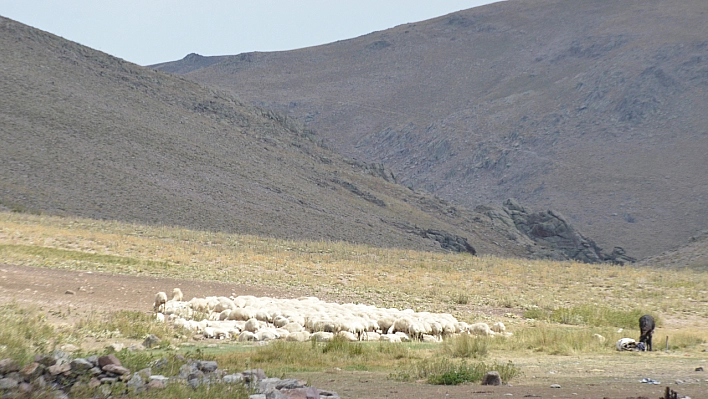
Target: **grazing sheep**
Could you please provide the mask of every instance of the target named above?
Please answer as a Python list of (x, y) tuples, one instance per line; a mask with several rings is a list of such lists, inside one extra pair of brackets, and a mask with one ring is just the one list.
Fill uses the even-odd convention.
[[(155, 297), (154, 306), (154, 311), (156, 312), (163, 313), (165, 310), (165, 308), (167, 300), (167, 296), (165, 292), (158, 292)], [(161, 310), (162, 312), (159, 311)]]
[(495, 332), (491, 330), (489, 326), (485, 323), (479, 322), (481, 323), (476, 323), (469, 326), (469, 330), (470, 334), (480, 336), (491, 336), (495, 335)]
[(503, 334), (506, 330), (506, 329), (505, 325), (501, 322), (495, 322), (491, 327), (491, 329), (493, 332)]
[(643, 315), (639, 320), (640, 332), (640, 336), (639, 343), (645, 343), (648, 351), (652, 351), (652, 337), (655, 327), (655, 322), (654, 318), (650, 315)]
[(180, 288), (174, 288), (173, 291), (172, 301), (176, 301), (181, 302), (183, 299), (183, 294)]

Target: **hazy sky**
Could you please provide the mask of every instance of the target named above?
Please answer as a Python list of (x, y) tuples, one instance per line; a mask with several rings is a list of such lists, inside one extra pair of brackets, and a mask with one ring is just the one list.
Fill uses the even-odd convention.
[(204, 55), (229, 55), (252, 51), (268, 51), (287, 50), (328, 43), (390, 28), (404, 23), (421, 21), (457, 11), (491, 3), (497, 0), (218, 0), (0, 0), (0, 15), (141, 65), (177, 60), (192, 52)]

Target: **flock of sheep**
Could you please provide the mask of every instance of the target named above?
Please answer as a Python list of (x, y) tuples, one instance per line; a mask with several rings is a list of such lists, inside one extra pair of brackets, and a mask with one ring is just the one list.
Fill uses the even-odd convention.
[(324, 343), (338, 336), (351, 341), (376, 341), (399, 342), (413, 340), (428, 342), (441, 342), (444, 337), (464, 333), (483, 336), (508, 335), (503, 323), (497, 322), (490, 327), (487, 323), (470, 324), (456, 320), (452, 315), (443, 313), (415, 312), (411, 310), (387, 309), (361, 304), (341, 304), (324, 302), (315, 297), (303, 297), (295, 299), (279, 299), (266, 297), (242, 296), (196, 298), (184, 302), (180, 288), (175, 288), (171, 301), (163, 291), (156, 294), (154, 307), (158, 319), (202, 335), (206, 338), (246, 341), (265, 341), (279, 339), (304, 342), (313, 339)]

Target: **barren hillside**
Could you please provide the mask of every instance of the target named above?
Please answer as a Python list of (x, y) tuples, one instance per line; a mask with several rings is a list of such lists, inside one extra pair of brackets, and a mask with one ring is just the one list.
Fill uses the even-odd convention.
[(494, 224), (488, 216), (459, 208), (393, 183), (393, 177), (380, 166), (349, 160), (317, 144), (321, 139), (289, 118), (242, 103), (237, 97), (172, 75), (141, 67), (38, 30), (0, 17), (0, 93), (0, 211), (11, 211), (108, 219), (294, 239), (341, 241), (391, 247), (519, 255), (529, 255), (528, 242), (510, 240), (508, 227)]
[(286, 52), (254, 53), (217, 57), (188, 56), (183, 60), (154, 66), (165, 71), (184, 74), (190, 79), (237, 93), (243, 101), (275, 109), (301, 122), (345, 156), (386, 165), (404, 185), (429, 191), (467, 209), (513, 197), (537, 209), (555, 208), (603, 247), (623, 246), (629, 254), (643, 259), (687, 242), (691, 235), (708, 227), (708, 92), (708, 1), (627, 0), (617, 1), (518, 0), (501, 2), (326, 45)]

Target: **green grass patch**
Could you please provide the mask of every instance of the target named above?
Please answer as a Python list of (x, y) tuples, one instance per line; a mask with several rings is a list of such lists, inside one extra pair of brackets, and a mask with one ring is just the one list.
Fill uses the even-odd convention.
[(445, 341), (443, 347), (444, 352), (452, 357), (461, 358), (482, 358), (487, 356), (490, 342), (490, 338), (484, 337), (478, 337), (466, 334), (462, 334), (451, 338)]
[(262, 368), (276, 375), (286, 372), (298, 372), (321, 371), (337, 367), (342, 369), (357, 370), (373, 370), (386, 369), (419, 356), (428, 349), (413, 350), (408, 344), (400, 344), (377, 342), (349, 342), (339, 337), (329, 342), (305, 342), (272, 341), (268, 345), (256, 347), (249, 351), (235, 351), (218, 357), (220, 363), (224, 362), (225, 366), (231, 369)]
[(520, 369), (511, 362), (505, 363), (499, 363), (495, 361), (491, 363), (477, 362), (473, 363), (469, 363), (465, 360), (457, 361), (445, 357), (428, 359), (419, 362), (406, 369), (390, 375), (390, 378), (403, 382), (425, 379), (429, 384), (442, 385), (456, 385), (468, 382), (476, 383), (481, 381), (486, 373), (490, 371), (495, 371), (499, 372), (502, 382), (506, 383), (522, 374)]
[(132, 339), (143, 339), (152, 334), (163, 340), (161, 346), (170, 344), (169, 339), (182, 337), (182, 331), (177, 330), (167, 323), (158, 322), (152, 315), (146, 313), (135, 311), (116, 311), (101, 316), (96, 313), (92, 313), (86, 318), (77, 322), (75, 331), (79, 335), (93, 337), (97, 339), (101, 339), (116, 338), (120, 337)]
[(167, 270), (170, 266), (170, 262), (162, 261), (141, 260), (134, 258), (122, 256), (99, 254), (75, 250), (70, 250), (31, 245), (0, 244), (0, 255), (6, 258), (29, 259), (33, 259), (36, 261), (31, 263), (38, 266), (45, 264), (68, 264), (74, 266), (81, 266), (98, 270), (108, 270), (122, 272), (132, 272), (146, 270), (154, 272)]
[(26, 364), (37, 354), (49, 353), (64, 341), (64, 337), (57, 333), (53, 327), (46, 320), (46, 316), (31, 308), (21, 308), (17, 303), (11, 303), (0, 306), (0, 358), (11, 358), (22, 364)]

